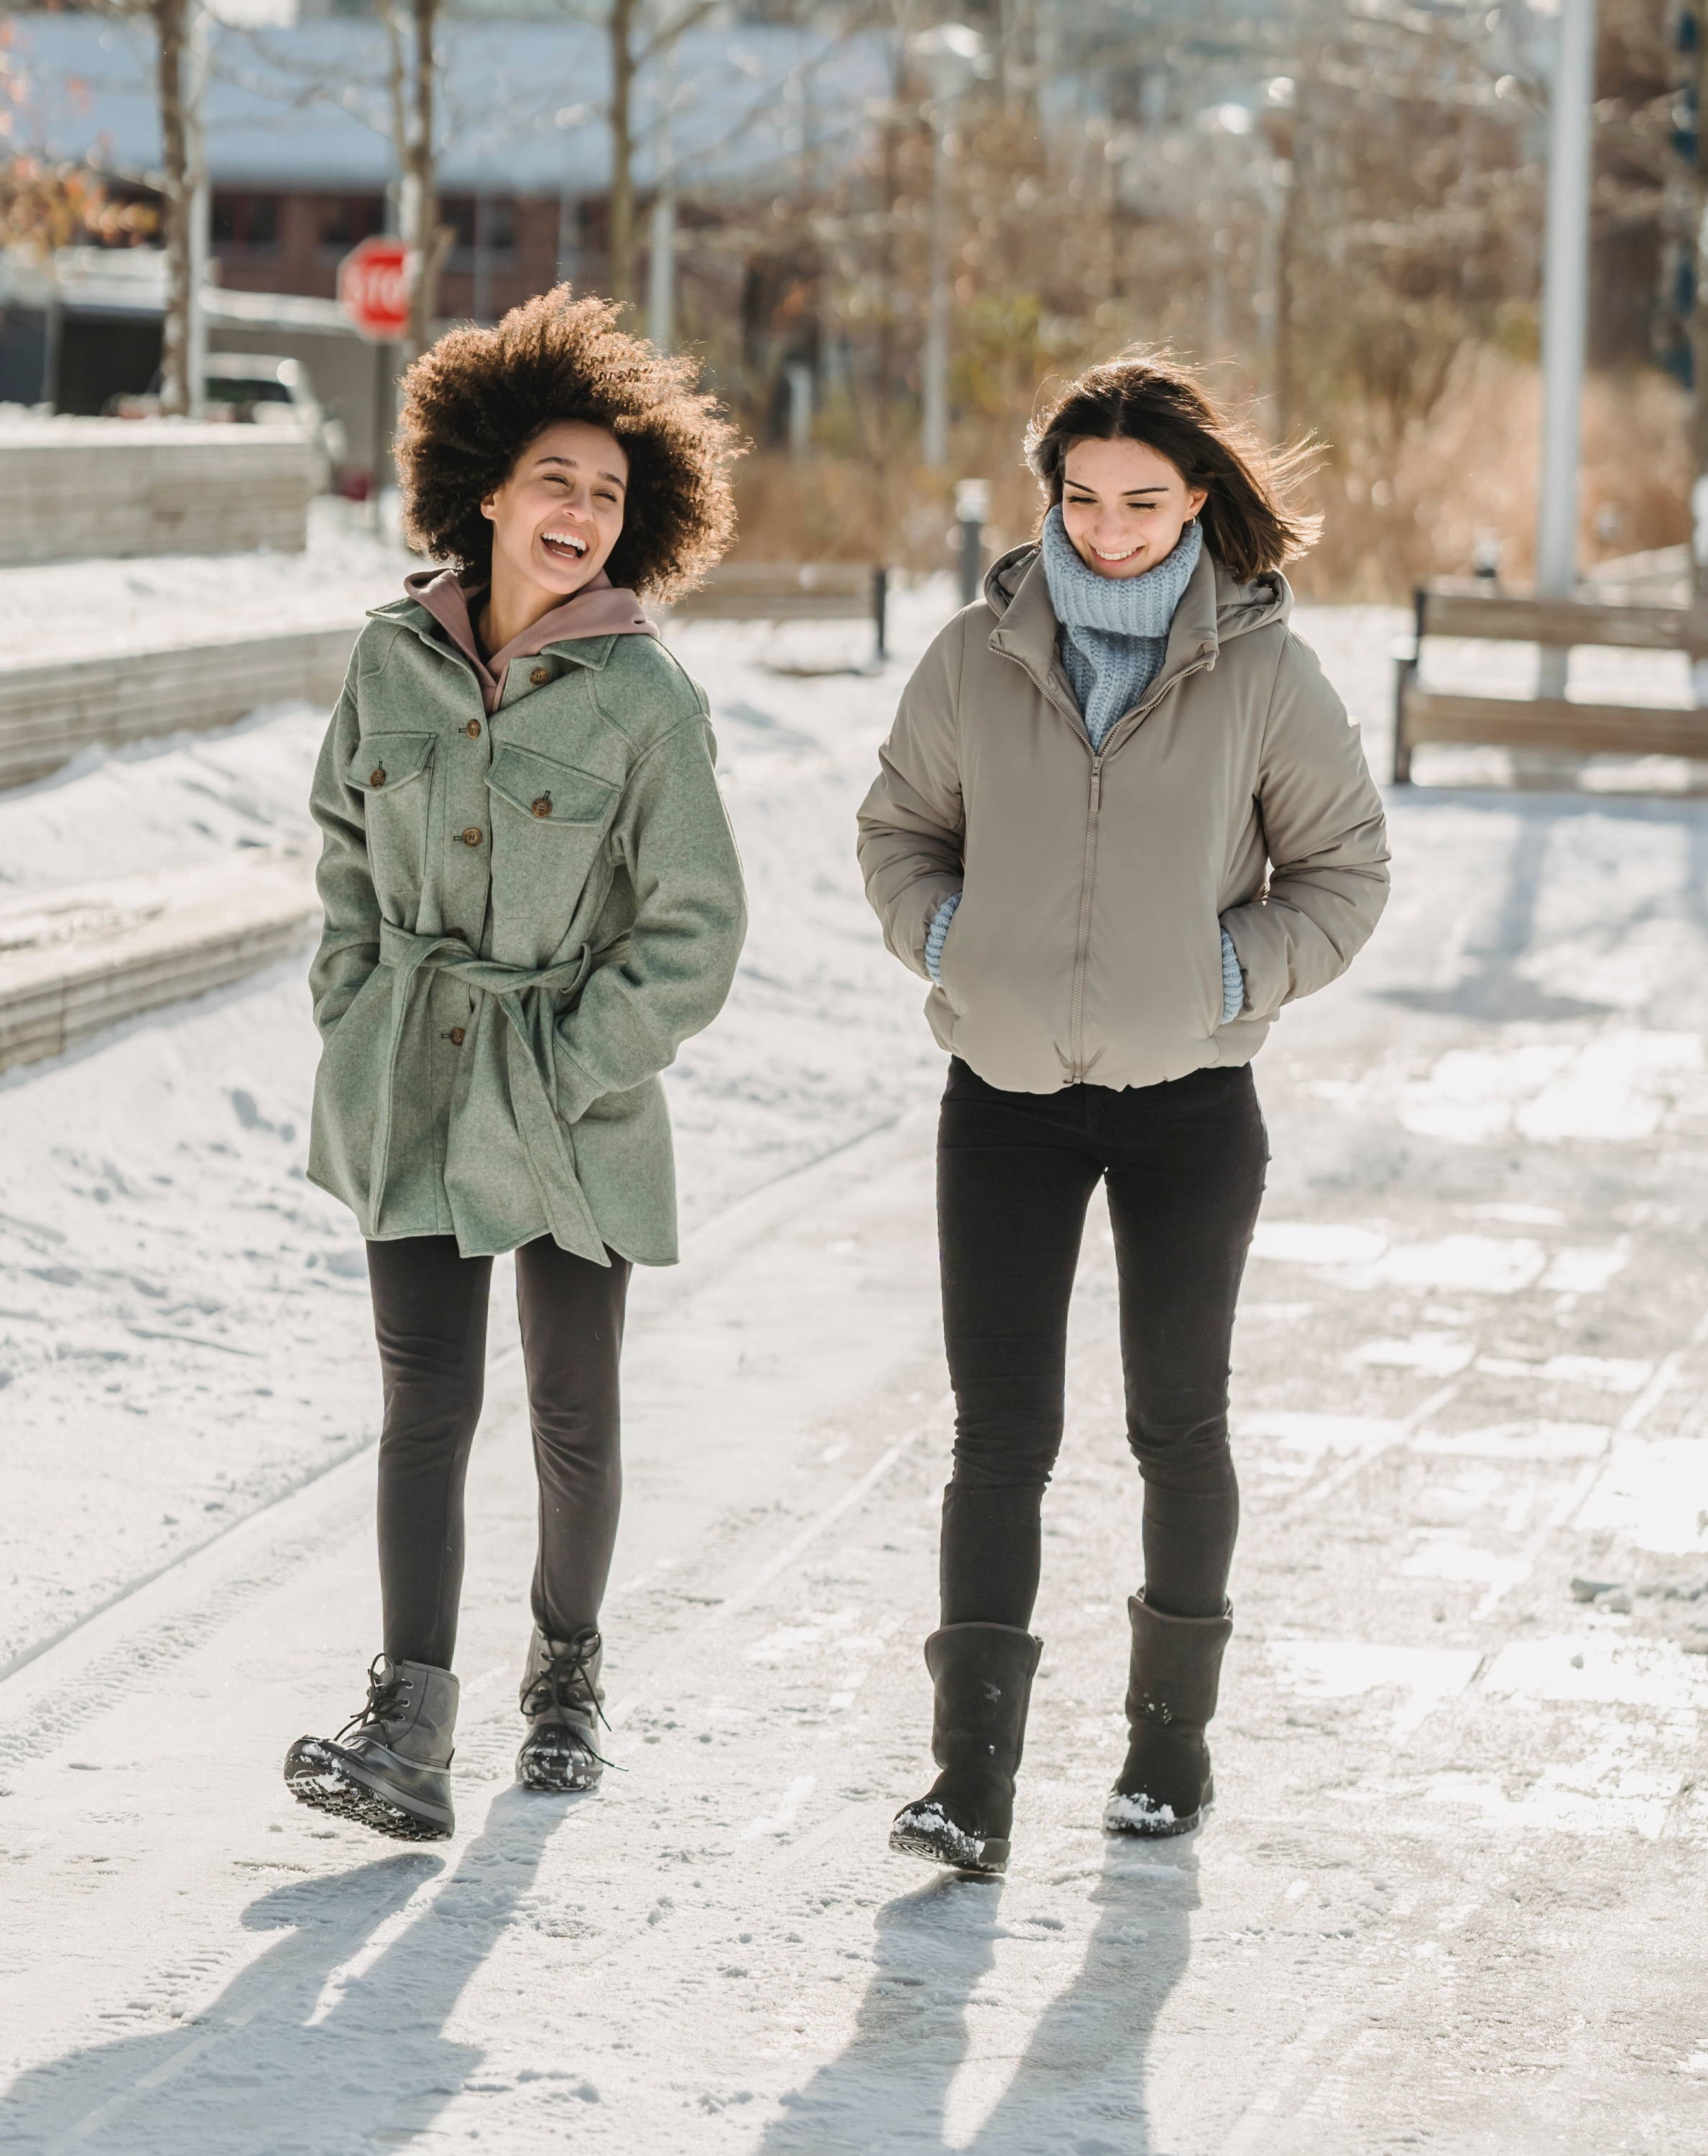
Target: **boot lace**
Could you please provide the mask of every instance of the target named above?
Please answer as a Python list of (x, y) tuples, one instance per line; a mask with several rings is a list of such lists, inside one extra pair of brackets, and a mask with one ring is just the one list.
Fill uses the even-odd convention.
[[(608, 1729), (611, 1727), (591, 1678), (591, 1666), (602, 1645), (598, 1633), (587, 1629), (566, 1645), (563, 1652), (551, 1656), (543, 1668), (524, 1689), (520, 1703), (523, 1715), (531, 1721), (552, 1710), (566, 1713), (572, 1706), (591, 1706), (599, 1723)], [(584, 1732), (576, 1727), (575, 1733), (595, 1760), (606, 1768), (616, 1764), (600, 1753)]]
[(408, 1688), (409, 1681), (400, 1675), (390, 1659), (382, 1654), (375, 1658), (368, 1671), (368, 1694), (363, 1707), (341, 1727), (334, 1742), (351, 1732), (382, 1725), (391, 1720), (403, 1704)]

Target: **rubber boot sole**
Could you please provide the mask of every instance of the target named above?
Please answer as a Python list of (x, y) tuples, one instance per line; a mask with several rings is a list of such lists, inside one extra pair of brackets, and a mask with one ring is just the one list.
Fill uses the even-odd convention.
[(1133, 1807), (1149, 1801), (1112, 1790), (1106, 1800), (1101, 1823), (1105, 1832), (1130, 1837), (1156, 1839), (1179, 1836), (1198, 1830), (1213, 1808), (1213, 1800), (1207, 1797), (1195, 1812), (1177, 1818), (1168, 1806), (1136, 1811)]
[(291, 1746), (285, 1767), (285, 1782), (295, 1799), (307, 1806), (401, 1840), (420, 1841), (449, 1839), (454, 1830), (454, 1817), (438, 1818), (403, 1805), (362, 1779), (356, 1763), (339, 1748), (321, 1739), (304, 1738)]
[(542, 1738), (531, 1738), (525, 1742), (517, 1756), (515, 1770), (518, 1786), (537, 1794), (583, 1794), (597, 1788), (603, 1779), (603, 1763), (582, 1746)]
[(1011, 1845), (1008, 1839), (973, 1835), (957, 1825), (936, 1803), (922, 1803), (906, 1807), (895, 1820), (888, 1841), (891, 1851), (933, 1862), (968, 1876), (1000, 1876), (1006, 1872)]

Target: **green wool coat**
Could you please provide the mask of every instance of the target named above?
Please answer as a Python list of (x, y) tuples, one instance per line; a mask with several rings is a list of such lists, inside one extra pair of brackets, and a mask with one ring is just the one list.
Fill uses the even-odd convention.
[(369, 1240), (454, 1234), (464, 1255), (500, 1253), (543, 1235), (601, 1265), (608, 1249), (641, 1264), (667, 1264), (678, 1255), (670, 1130), (659, 1075), (683, 1041), (710, 1023), (729, 992), (746, 926), (739, 857), (716, 784), (705, 697), (661, 643), (644, 634), (567, 639), (511, 665), (490, 718), (474, 673), (423, 606), (408, 598), (374, 611), (360, 639), (318, 762), (310, 805), (325, 837), (318, 876), (326, 925), (310, 978), (323, 1048), (315, 1090), (309, 1178), (350, 1206)]

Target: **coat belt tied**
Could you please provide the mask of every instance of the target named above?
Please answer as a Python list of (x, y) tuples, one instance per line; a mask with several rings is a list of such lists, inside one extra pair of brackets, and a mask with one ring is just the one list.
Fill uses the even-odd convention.
[(452, 1104), (454, 1123), (482, 1065), (491, 1081), (502, 1064), (517, 1132), (554, 1238), (564, 1248), (600, 1265), (609, 1264), (606, 1248), (577, 1178), (564, 1123), (557, 1113), (554, 1048), (557, 1017), (580, 993), (597, 968), (624, 954), (627, 937), (598, 950), (585, 943), (571, 957), (546, 968), (529, 969), (476, 956), (459, 937), (414, 934), (385, 921), (381, 926), (380, 963), (391, 970), (391, 1009), (384, 1081), (376, 1116), (369, 1204), (375, 1229), (380, 1225), (389, 1165), (395, 1096), (402, 1049), (428, 973), (441, 972), (476, 992)]

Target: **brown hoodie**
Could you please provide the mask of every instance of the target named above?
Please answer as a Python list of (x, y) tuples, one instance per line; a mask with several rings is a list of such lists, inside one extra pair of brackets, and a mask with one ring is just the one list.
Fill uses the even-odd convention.
[[(1176, 610), (1161, 674), (1093, 752), (1058, 653), (1058, 628), (1037, 547), (1025, 547), (994, 564), (983, 597), (943, 629), (910, 679), (859, 822), (865, 886), (892, 951), (921, 975), (929, 923), (946, 897), (962, 891), (926, 1011), (937, 1040), (995, 1087), (1044, 1095), (1082, 1081), (1119, 1090), (1174, 1080), (1203, 1066), (1249, 1062), (1281, 1006), (1334, 980), (1369, 937), (1387, 896), (1382, 808), (1347, 715), (1307, 647), (1286, 627), (1291, 595), (1279, 573), (1242, 587), (1204, 551)], [(1223, 1024), (1222, 930), (1233, 939), (1248, 991), (1243, 1012)]]
[(434, 617), (474, 670), (488, 716), (498, 709), (510, 662), (537, 654), (553, 642), (613, 634), (658, 634), (632, 590), (613, 587), (603, 569), (586, 585), (487, 659), (474, 633), (470, 602), (483, 596), (485, 586), (464, 587), (454, 568), (413, 572), (405, 578), (406, 593)]

